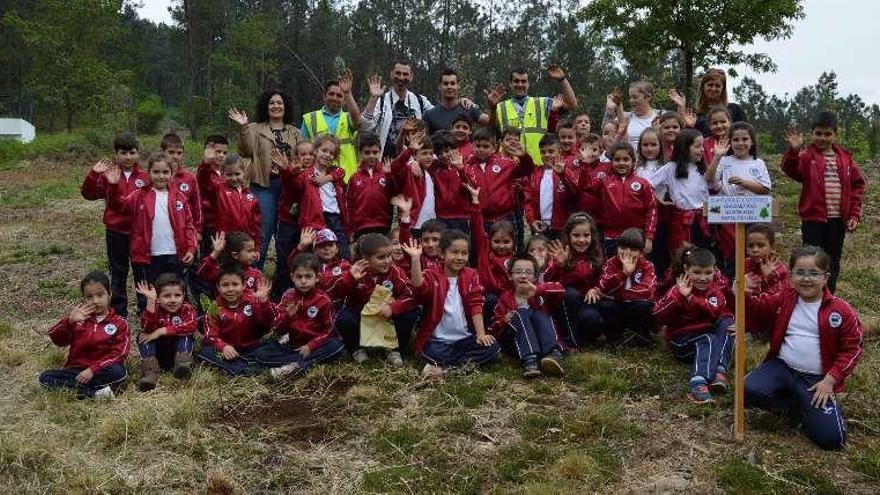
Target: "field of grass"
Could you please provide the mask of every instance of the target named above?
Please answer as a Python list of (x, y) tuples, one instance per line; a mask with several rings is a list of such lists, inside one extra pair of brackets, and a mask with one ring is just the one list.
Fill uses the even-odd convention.
[[(820, 452), (791, 423), (767, 414), (748, 413), (746, 442), (738, 445), (731, 441), (732, 397), (726, 397), (710, 406), (693, 406), (685, 400), (687, 369), (672, 360), (662, 345), (650, 350), (591, 350), (568, 359), (566, 379), (523, 382), (516, 363), (507, 358), (485, 369), (452, 375), (442, 384), (420, 382), (417, 362), (395, 370), (375, 361), (364, 368), (348, 362), (318, 367), (299, 381), (278, 384), (263, 377), (232, 380), (200, 368), (188, 384), (164, 375), (157, 390), (141, 394), (133, 387), (109, 404), (75, 400), (70, 394), (42, 391), (35, 380), (41, 370), (62, 364), (66, 351), (52, 346), (44, 333), (78, 298), (78, 279), (90, 269), (105, 267), (100, 203), (81, 200), (77, 187), (95, 157), (86, 149), (69, 152), (17, 159), (0, 167), (0, 284), (6, 294), (0, 298), (0, 489), (3, 493), (166, 492), (250, 493), (258, 492), (577, 493), (591, 492), (877, 493), (880, 489), (880, 345), (877, 340), (880, 275), (873, 243), (880, 233), (876, 220), (880, 198), (876, 164), (864, 167), (871, 182), (863, 227), (847, 241), (839, 293), (857, 306), (868, 329), (865, 355), (843, 398), (850, 438), (845, 452)], [(783, 204), (783, 253), (799, 240), (795, 209), (798, 185), (774, 176)], [(750, 342), (747, 355), (749, 369), (761, 360), (767, 346)], [(138, 359), (135, 351), (127, 364), (135, 381)]]

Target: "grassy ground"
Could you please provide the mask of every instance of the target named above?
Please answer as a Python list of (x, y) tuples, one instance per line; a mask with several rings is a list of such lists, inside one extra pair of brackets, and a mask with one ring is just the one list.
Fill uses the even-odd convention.
[[(58, 158), (30, 158), (0, 167), (0, 283), (7, 295), (0, 299), (0, 374), (4, 379), (0, 401), (0, 487), (3, 492), (267, 492), (507, 492), (544, 493), (593, 492), (876, 493), (880, 487), (880, 361), (876, 336), (880, 274), (871, 243), (880, 233), (875, 221), (880, 203), (876, 172), (867, 171), (872, 180), (864, 225), (847, 243), (840, 294), (854, 303), (871, 331), (862, 361), (843, 400), (851, 442), (843, 453), (826, 453), (815, 448), (796, 427), (771, 415), (748, 413), (746, 442), (738, 446), (731, 441), (732, 399), (724, 398), (712, 406), (694, 406), (684, 400), (688, 370), (672, 361), (664, 349), (585, 352), (567, 361), (567, 378), (524, 383), (514, 362), (507, 359), (484, 370), (449, 377), (444, 384), (421, 384), (415, 362), (395, 371), (377, 363), (362, 368), (349, 363), (320, 367), (296, 383), (272, 384), (265, 378), (231, 380), (200, 368), (188, 384), (163, 376), (159, 390), (145, 394), (130, 390), (109, 404), (76, 401), (70, 394), (41, 391), (35, 379), (41, 370), (63, 363), (64, 351), (51, 345), (43, 333), (78, 297), (78, 280), (88, 269), (105, 268), (100, 203), (83, 201), (77, 187), (94, 157), (81, 153)], [(779, 179), (775, 191), (783, 196), (785, 250), (799, 239), (794, 211), (798, 186)], [(749, 344), (748, 363), (753, 368), (767, 348), (763, 344)], [(133, 352), (128, 368), (136, 370), (137, 358)]]

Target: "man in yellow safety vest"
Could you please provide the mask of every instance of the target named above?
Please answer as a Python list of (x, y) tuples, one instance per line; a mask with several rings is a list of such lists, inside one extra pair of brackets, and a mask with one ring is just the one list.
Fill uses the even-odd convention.
[[(321, 109), (304, 114), (302, 118), (301, 133), (305, 139), (312, 139), (318, 135), (330, 133), (337, 137), (340, 143), (338, 162), (345, 172), (346, 181), (357, 169), (358, 163), (356, 148), (357, 131), (360, 126), (361, 112), (351, 92), (352, 84), (352, 72), (346, 68), (339, 80), (332, 80), (326, 83), (323, 96), (324, 104)], [(349, 111), (342, 112), (343, 106)]]
[[(494, 101), (491, 97), (489, 102), (496, 110), (491, 114), (500, 131), (504, 131), (510, 128), (519, 128), (522, 132), (522, 144), (536, 164), (542, 164), (538, 144), (542, 136), (548, 132), (548, 119), (551, 108), (552, 97), (528, 97), (529, 81), (527, 70), (520, 67), (512, 70), (510, 76), (510, 86), (512, 97), (502, 102)], [(548, 66), (547, 73), (550, 78), (559, 82), (565, 109), (572, 109), (577, 107), (578, 101), (563, 69), (557, 65), (553, 64)]]

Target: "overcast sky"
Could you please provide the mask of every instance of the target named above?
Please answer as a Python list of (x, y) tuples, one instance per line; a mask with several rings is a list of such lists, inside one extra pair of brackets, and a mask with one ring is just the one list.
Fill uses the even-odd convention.
[[(880, 103), (880, 66), (876, 50), (880, 42), (880, 32), (876, 25), (880, 18), (880, 0), (805, 0), (804, 7), (806, 17), (796, 23), (793, 36), (786, 40), (770, 42), (760, 41), (749, 47), (750, 51), (767, 53), (779, 67), (776, 73), (755, 74), (744, 68), (736, 68), (741, 76), (752, 76), (771, 94), (794, 93), (804, 86), (814, 84), (823, 71), (833, 71), (837, 73), (840, 92), (844, 95), (850, 93), (859, 94), (866, 103)], [(172, 23), (171, 17), (167, 10), (172, 0), (144, 0), (144, 4), (139, 10), (140, 15), (155, 22)], [(738, 79), (732, 79), (730, 88), (738, 85)]]

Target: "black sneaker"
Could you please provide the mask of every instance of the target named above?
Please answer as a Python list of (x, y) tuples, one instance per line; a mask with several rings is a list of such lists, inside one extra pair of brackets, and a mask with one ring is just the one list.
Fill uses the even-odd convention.
[(536, 361), (534, 357), (530, 359), (524, 360), (522, 364), (523, 368), (523, 374), (522, 374), (524, 378), (534, 378), (540, 376), (541, 372)]
[(564, 368), (559, 360), (551, 355), (548, 355), (543, 357), (540, 361), (540, 367), (542, 372), (546, 374), (551, 376), (558, 377), (564, 376), (565, 372)]

